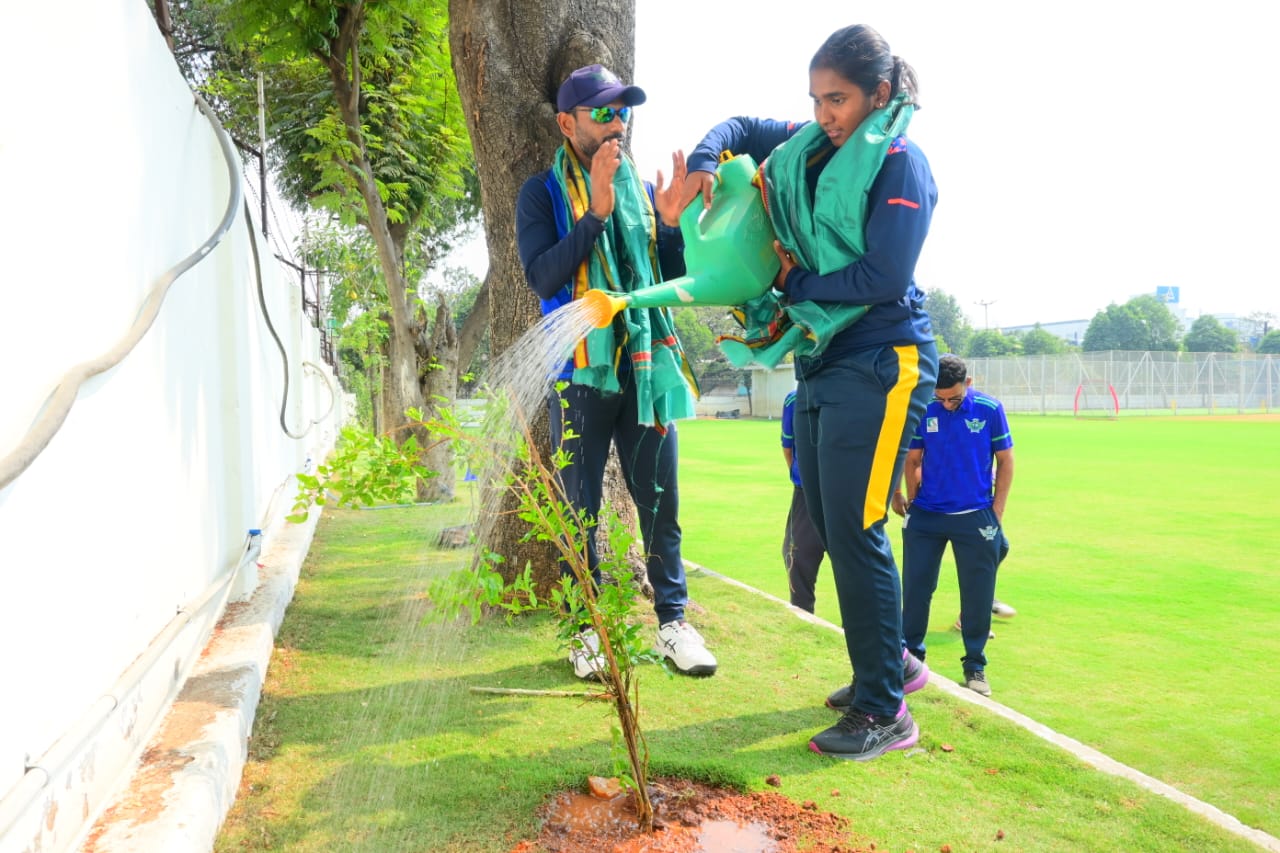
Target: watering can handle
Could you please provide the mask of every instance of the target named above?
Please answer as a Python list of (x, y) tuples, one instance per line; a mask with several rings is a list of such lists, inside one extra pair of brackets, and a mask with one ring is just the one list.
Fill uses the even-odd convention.
[[(707, 225), (702, 215), (710, 209), (704, 200), (704, 204), (697, 204), (692, 201), (681, 214), (680, 223), (681, 230), (687, 235), (694, 233), (696, 228), (698, 234), (704, 235)], [(725, 149), (720, 155), (716, 170), (712, 173), (713, 179), (711, 187), (712, 200), (721, 191), (725, 183), (725, 164), (740, 157)], [(748, 157), (748, 162), (754, 167), (754, 162)]]
[(696, 232), (700, 233), (700, 219), (706, 208), (697, 197), (689, 203), (681, 214), (679, 221), (681, 232), (687, 235)]

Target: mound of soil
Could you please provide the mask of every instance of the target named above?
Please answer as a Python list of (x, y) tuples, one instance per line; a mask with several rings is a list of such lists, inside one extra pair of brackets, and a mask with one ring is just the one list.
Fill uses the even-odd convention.
[(658, 777), (650, 780), (650, 791), (655, 813), (655, 833), (643, 834), (637, 830), (633, 797), (624, 794), (604, 800), (579, 792), (562, 792), (541, 808), (538, 815), (544, 826), (536, 839), (519, 843), (510, 853), (752, 853), (862, 853), (871, 848), (855, 847), (849, 839), (848, 820), (820, 810), (811, 802), (797, 803), (776, 792), (747, 793), (678, 778)]

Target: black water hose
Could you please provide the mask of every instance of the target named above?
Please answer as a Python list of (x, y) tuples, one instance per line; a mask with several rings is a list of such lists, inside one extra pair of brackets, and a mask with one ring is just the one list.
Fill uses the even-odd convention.
[[(302, 433), (296, 434), (291, 431), (286, 422), (286, 411), (290, 384), (288, 356), (282, 341), (275, 328), (266, 304), (261, 265), (256, 233), (251, 220), (247, 199), (244, 203), (246, 224), (248, 228), (256, 280), (256, 286), (260, 307), (268, 329), (278, 348), (281, 356), (284, 388), (280, 409), (279, 422), (281, 429), (287, 436), (296, 440), (305, 437), (312, 427), (327, 418), (336, 403), (337, 395), (328, 377), (321, 371), (316, 369), (328, 386), (330, 393), (330, 405), (323, 415), (312, 419)], [(303, 362), (304, 366), (310, 362)]]

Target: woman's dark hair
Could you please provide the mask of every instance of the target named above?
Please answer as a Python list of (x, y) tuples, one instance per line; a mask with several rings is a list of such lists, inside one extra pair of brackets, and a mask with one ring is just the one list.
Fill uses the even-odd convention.
[(834, 71), (858, 87), (868, 96), (872, 95), (880, 81), (889, 81), (891, 86), (890, 99), (900, 92), (906, 92), (908, 101), (918, 107), (918, 83), (914, 69), (905, 61), (891, 53), (888, 44), (876, 30), (866, 25), (852, 25), (833, 32), (817, 51), (810, 63), (810, 71), (821, 68)]

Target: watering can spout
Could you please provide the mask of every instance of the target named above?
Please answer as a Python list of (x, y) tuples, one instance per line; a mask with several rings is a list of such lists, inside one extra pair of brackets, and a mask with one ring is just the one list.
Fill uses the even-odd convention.
[(629, 305), (626, 299), (621, 295), (593, 289), (586, 292), (581, 298), (585, 306), (585, 310), (594, 328), (604, 328), (609, 326), (614, 316)]
[(759, 191), (752, 182), (757, 167), (751, 156), (741, 155), (721, 162), (717, 168), (712, 205), (706, 209), (696, 200), (681, 213), (680, 226), (685, 245), (684, 255), (687, 274), (654, 286), (627, 293), (613, 293), (591, 290), (583, 298), (590, 301), (588, 312), (596, 328), (604, 328), (622, 308), (678, 307), (699, 305), (730, 306), (742, 304), (765, 293), (781, 266), (773, 248), (775, 236)]

